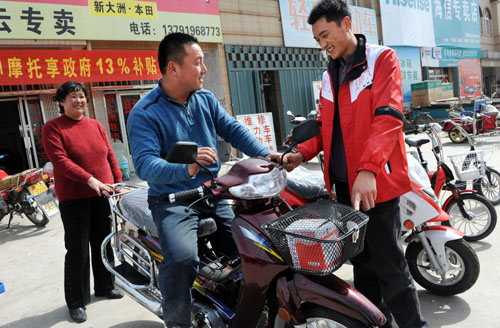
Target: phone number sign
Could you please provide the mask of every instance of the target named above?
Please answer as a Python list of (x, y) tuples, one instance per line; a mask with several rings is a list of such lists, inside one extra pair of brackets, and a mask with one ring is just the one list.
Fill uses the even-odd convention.
[(147, 80), (155, 80), (161, 76), (156, 57), (157, 51), (121, 51), (97, 50), (93, 51), (85, 50), (67, 50), (63, 51), (51, 50), (39, 50), (35, 52), (31, 50), (1, 50), (0, 55), (0, 85), (15, 85), (49, 83), (62, 83), (72, 79), (81, 82)]
[(166, 1), (156, 0), (143, 1), (133, 0), (107, 0), (103, 1), (87, 0), (66, 0), (10, 1), (0, 0), (0, 39), (49, 39), (72, 40), (113, 40), (160, 41), (164, 35), (175, 32), (183, 32), (193, 35), (201, 42), (222, 42), (222, 33), (217, 1), (195, 0), (170, 0)]

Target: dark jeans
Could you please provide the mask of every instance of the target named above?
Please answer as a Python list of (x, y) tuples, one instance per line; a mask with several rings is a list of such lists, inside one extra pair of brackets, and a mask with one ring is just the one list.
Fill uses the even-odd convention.
[[(96, 294), (102, 294), (113, 289), (114, 285), (111, 273), (104, 267), (100, 254), (101, 243), (111, 230), (110, 209), (107, 200), (103, 197), (95, 197), (65, 201), (60, 202), (59, 207), (65, 233), (65, 242), (66, 252), (64, 268), (64, 283), (65, 297), (68, 308), (74, 308), (83, 307), (90, 302), (90, 276), (89, 243), (90, 243), (92, 267), (94, 279), (94, 290)], [(108, 254), (112, 262), (112, 250), (108, 247)]]
[[(401, 236), (401, 228), (399, 202), (399, 198), (378, 204), (366, 213), (369, 217), (366, 233), (364, 250), (357, 256), (351, 259), (354, 269), (354, 287), (364, 295), (383, 312), (387, 319), (391, 322), (391, 313), (400, 328), (407, 328), (428, 327), (420, 312), (420, 305), (418, 297), (404, 254), (403, 249), (399, 241)], [(348, 185), (336, 183), (337, 200), (341, 203), (351, 206), (350, 194)]]
[(190, 204), (181, 202), (175, 204), (171, 204), (156, 197), (149, 196), (148, 201), (159, 235), (162, 250), (163, 260), (159, 267), (159, 285), (163, 299), (162, 304), (164, 321), (167, 326), (191, 327), (191, 289), (197, 274), (200, 261), (198, 254), (198, 239), (197, 234), (199, 217), (213, 217), (217, 223), (217, 232), (209, 237), (212, 246), (228, 255), (233, 255), (236, 249), (231, 233), (231, 223), (234, 217), (234, 213), (229, 206), (220, 204), (213, 208), (203, 203), (192, 207), (187, 214), (184, 209)]

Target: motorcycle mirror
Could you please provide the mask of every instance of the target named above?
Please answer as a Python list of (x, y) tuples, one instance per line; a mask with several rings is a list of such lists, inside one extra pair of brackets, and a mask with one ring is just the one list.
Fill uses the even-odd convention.
[(191, 164), (196, 162), (197, 158), (197, 153), (198, 147), (196, 143), (192, 142), (182, 141), (178, 141), (180, 142), (175, 143), (166, 156), (166, 160), (171, 163), (186, 164)]
[(285, 113), (289, 116), (294, 117), (294, 114), (289, 110)]
[(295, 127), (294, 128), (292, 132), (292, 139), (294, 142), (301, 143), (308, 140), (317, 135), (320, 133), (320, 130), (318, 122), (314, 119), (308, 119), (306, 120)]

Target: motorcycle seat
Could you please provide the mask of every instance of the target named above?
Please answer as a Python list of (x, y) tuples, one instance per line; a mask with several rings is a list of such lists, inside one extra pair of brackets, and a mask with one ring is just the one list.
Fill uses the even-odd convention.
[[(142, 188), (129, 192), (122, 197), (118, 203), (118, 209), (122, 215), (136, 226), (154, 237), (158, 237), (158, 232), (151, 213), (149, 209), (147, 200), (148, 196), (148, 188)], [(199, 220), (198, 227), (198, 237), (203, 237), (213, 233), (217, 230), (216, 221), (210, 217), (203, 217)]]
[(420, 146), (430, 142), (430, 140), (428, 139), (418, 139), (410, 137), (406, 137), (408, 138), (405, 138), (405, 142), (410, 146), (419, 148)]
[(318, 174), (313, 172), (302, 166), (299, 166), (291, 172), (287, 173), (287, 188), (304, 199), (307, 200), (314, 200), (323, 197), (329, 197), (329, 195), (325, 185), (324, 179), (322, 173)]

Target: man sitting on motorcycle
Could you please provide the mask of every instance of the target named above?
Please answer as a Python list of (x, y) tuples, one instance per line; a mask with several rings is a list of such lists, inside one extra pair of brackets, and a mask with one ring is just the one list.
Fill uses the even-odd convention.
[(159, 284), (163, 299), (162, 305), (165, 325), (169, 327), (191, 327), (191, 288), (197, 274), (199, 263), (197, 244), (197, 230), (200, 217), (212, 217), (217, 221), (218, 229), (211, 241), (212, 245), (228, 255), (233, 254), (236, 250), (230, 229), (234, 214), (228, 205), (211, 207), (202, 202), (196, 204), (186, 213), (185, 209), (190, 203), (182, 202), (171, 204), (163, 197), (171, 193), (198, 187), (202, 182), (211, 179), (197, 164), (176, 164), (167, 162), (164, 158), (173, 145), (178, 141), (194, 141), (199, 145), (197, 160), (216, 175), (221, 167), (216, 152), (218, 135), (249, 156), (267, 156), (270, 152), (220, 105), (212, 93), (202, 88), (203, 78), (207, 71), (204, 61), (204, 54), (194, 37), (181, 33), (173, 33), (166, 36), (159, 45), (158, 60), (162, 76), (156, 88), (151, 91), (136, 104), (130, 114), (127, 125), (132, 156), (137, 175), (149, 183), (148, 202), (156, 225), (158, 229), (162, 250), (163, 260), (159, 267)]

